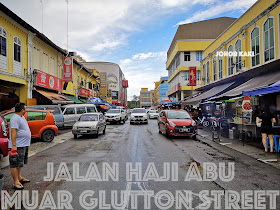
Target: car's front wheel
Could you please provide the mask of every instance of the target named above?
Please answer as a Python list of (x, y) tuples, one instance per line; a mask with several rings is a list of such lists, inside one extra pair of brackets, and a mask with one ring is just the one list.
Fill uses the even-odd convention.
[(191, 139), (196, 140), (197, 139), (197, 135), (195, 135), (191, 137), (193, 138)]
[(106, 131), (106, 126), (105, 126), (103, 131), (103, 135), (105, 135)]
[(78, 137), (78, 135), (76, 134), (74, 134), (74, 139), (77, 139)]
[(49, 130), (45, 130), (42, 134), (41, 137), (43, 141), (48, 142), (49, 142), (53, 141), (55, 134), (56, 133), (52, 130), (48, 129)]

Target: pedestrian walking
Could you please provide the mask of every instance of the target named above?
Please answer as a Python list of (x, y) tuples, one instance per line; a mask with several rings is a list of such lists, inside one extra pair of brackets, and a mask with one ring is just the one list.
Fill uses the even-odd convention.
[(276, 120), (272, 113), (270, 111), (269, 107), (266, 105), (264, 108), (264, 109), (259, 116), (258, 123), (261, 123), (261, 128), (262, 140), (265, 150), (265, 152), (268, 152), (267, 145), (267, 135), (269, 138), (270, 148), (270, 152), (273, 152), (274, 140), (273, 141), (272, 123), (276, 123)]
[(10, 149), (9, 156), (10, 168), (14, 183), (13, 188), (18, 190), (24, 188), (23, 184), (31, 181), (23, 177), (22, 176), (22, 170), (21, 170), (25, 163), (26, 164), (27, 164), (28, 154), (28, 147), (30, 146), (31, 136), (31, 132), (27, 122), (24, 116), (26, 112), (25, 104), (23, 103), (17, 103), (15, 106), (15, 113), (12, 117), (10, 121), (10, 132), (9, 151)]

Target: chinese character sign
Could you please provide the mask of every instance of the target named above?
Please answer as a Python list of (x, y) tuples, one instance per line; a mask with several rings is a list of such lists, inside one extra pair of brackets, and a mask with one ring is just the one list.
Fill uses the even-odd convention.
[(196, 67), (189, 67), (189, 86), (196, 86)]
[(63, 81), (68, 82), (72, 82), (73, 80), (73, 58), (71, 57), (64, 57), (63, 60)]

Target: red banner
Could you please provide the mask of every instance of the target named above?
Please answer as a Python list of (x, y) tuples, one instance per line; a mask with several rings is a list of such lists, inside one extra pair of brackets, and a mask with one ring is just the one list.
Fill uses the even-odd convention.
[(196, 86), (196, 67), (189, 67), (189, 86)]
[(118, 103), (118, 99), (112, 99), (112, 103)]
[(58, 78), (46, 73), (39, 70), (35, 70), (37, 74), (35, 84), (37, 86), (46, 88), (59, 91), (62, 91), (62, 80), (59, 78)]
[(64, 57), (63, 60), (63, 81), (68, 82), (73, 82), (73, 58), (71, 57)]

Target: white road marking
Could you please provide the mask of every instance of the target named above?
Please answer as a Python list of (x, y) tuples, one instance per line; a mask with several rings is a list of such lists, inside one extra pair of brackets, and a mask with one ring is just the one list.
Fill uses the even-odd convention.
[(231, 143), (220, 143), (220, 145), (224, 145), (222, 146), (233, 144)]
[(272, 162), (276, 162), (279, 160), (275, 159), (258, 159), (256, 160), (261, 161), (265, 163)]

